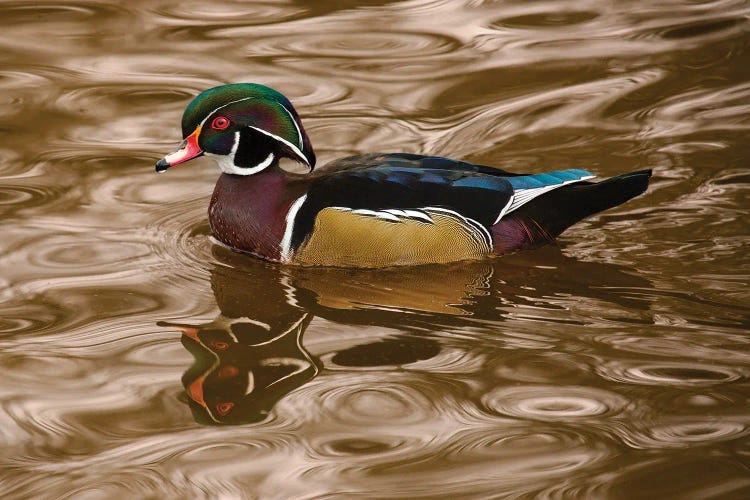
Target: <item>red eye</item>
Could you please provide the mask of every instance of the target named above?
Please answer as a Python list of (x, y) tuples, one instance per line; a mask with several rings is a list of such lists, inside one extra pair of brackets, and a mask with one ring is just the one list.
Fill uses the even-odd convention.
[(226, 415), (231, 411), (234, 406), (234, 402), (224, 402), (216, 405), (216, 409), (218, 413), (222, 416)]
[(230, 345), (226, 342), (220, 341), (215, 341), (211, 343), (215, 350), (226, 350), (229, 346)]
[(226, 129), (229, 125), (230, 123), (229, 121), (226, 117), (220, 116), (215, 118), (214, 119), (211, 124), (211, 127), (216, 130), (222, 130)]

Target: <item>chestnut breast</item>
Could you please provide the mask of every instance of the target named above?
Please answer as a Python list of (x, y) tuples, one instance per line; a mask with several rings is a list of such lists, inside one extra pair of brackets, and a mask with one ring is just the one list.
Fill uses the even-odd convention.
[(283, 173), (273, 169), (253, 175), (245, 176), (223, 174), (219, 177), (213, 193), (208, 212), (210, 226), (214, 236), (220, 241), (234, 249), (254, 254), (270, 260), (278, 261), (280, 257), (280, 244), (286, 224), (285, 216), (293, 200), (287, 190), (287, 182)]

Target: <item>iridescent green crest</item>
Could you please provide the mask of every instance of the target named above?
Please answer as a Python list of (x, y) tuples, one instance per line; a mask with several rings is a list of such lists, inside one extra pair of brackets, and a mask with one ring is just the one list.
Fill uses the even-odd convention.
[(183, 115), (182, 122), (183, 137), (188, 137), (202, 122), (208, 126), (216, 116), (225, 116), (231, 119), (233, 123), (254, 128), (276, 139), (287, 148), (293, 157), (313, 167), (315, 163), (315, 156), (310, 143), (297, 114), (289, 100), (280, 93), (268, 87), (257, 84), (243, 83), (225, 85), (209, 89), (196, 96), (187, 107)]

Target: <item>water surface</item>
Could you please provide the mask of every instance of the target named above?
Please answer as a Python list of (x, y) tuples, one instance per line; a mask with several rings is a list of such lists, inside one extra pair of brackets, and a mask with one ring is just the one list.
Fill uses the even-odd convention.
[[(750, 325), (748, 193), (750, 169), (750, 7), (744, 1), (346, 1), (285, 2), (97, 1), (36, 2), (10, 0), (0, 4), (0, 358), (0, 495), (6, 498), (260, 497), (265, 498), (351, 497), (750, 498)], [(181, 111), (193, 95), (211, 86), (242, 80), (271, 85), (295, 102), (322, 163), (340, 156), (377, 151), (401, 151), (445, 155), (519, 171), (586, 168), (603, 177), (643, 168), (655, 169), (648, 194), (575, 226), (554, 246), (482, 262), (379, 271), (288, 269), (233, 254), (211, 242), (206, 216), (207, 202), (218, 172), (205, 158), (157, 177), (152, 164), (178, 143)]]

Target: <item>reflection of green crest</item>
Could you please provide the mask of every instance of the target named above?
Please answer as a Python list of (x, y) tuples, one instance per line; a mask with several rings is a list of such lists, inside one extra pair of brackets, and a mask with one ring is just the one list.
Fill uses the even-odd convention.
[(269, 325), (273, 330), (265, 330), (264, 323), (220, 316), (210, 323), (194, 326), (171, 324), (185, 332), (182, 337), (183, 346), (195, 356), (195, 363), (184, 374), (182, 380), (186, 390), (190, 407), (197, 422), (208, 425), (225, 424), (239, 424), (259, 421), (265, 418), (278, 400), (316, 376), (321, 368), (302, 346), (301, 339), (306, 328), (312, 319), (312, 315), (298, 312), (299, 319), (289, 325)]

